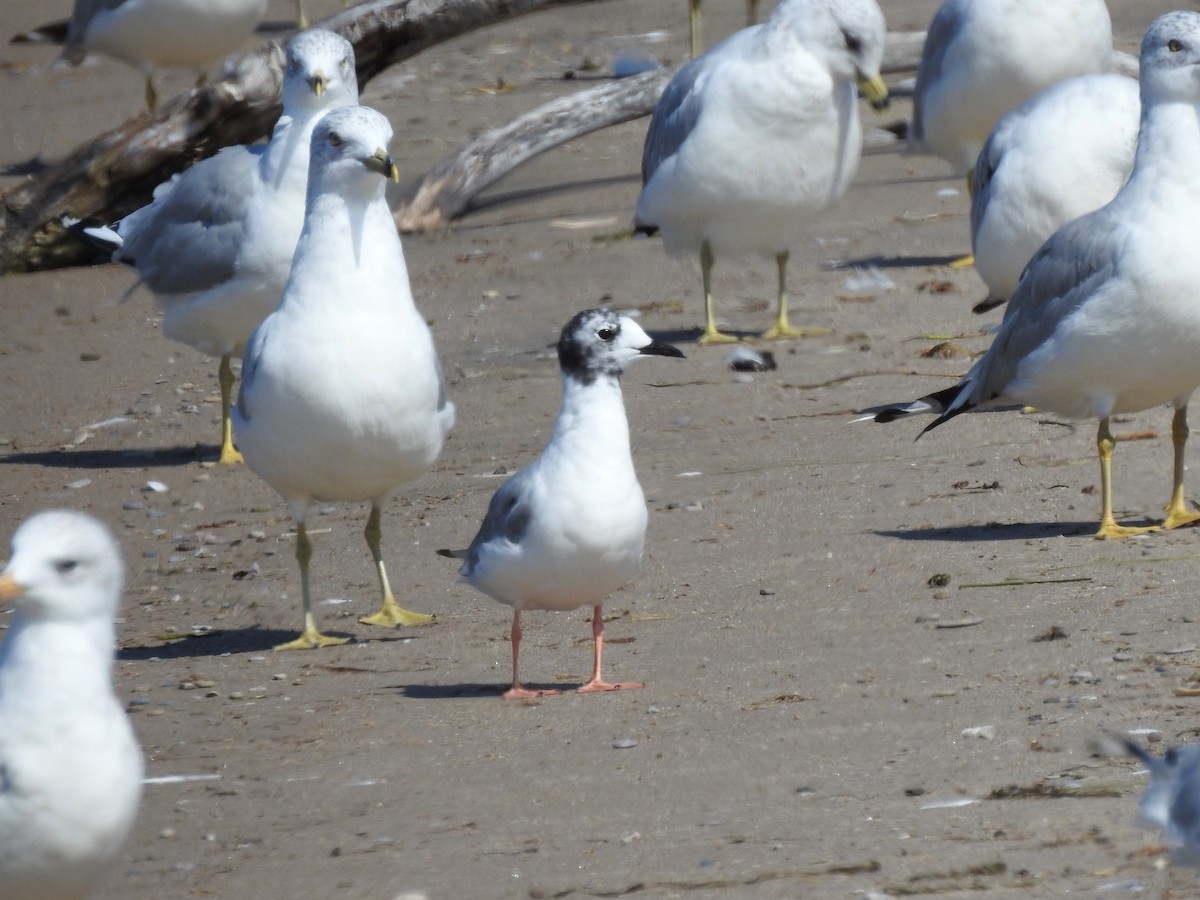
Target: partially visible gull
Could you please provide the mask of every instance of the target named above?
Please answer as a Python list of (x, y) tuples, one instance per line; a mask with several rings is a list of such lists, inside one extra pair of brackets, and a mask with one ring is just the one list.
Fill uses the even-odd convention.
[(15, 611), (0, 650), (0, 896), (6, 900), (72, 900), (91, 892), (117, 856), (133, 824), (141, 796), (143, 767), (142, 756), (127, 714), (113, 691), (114, 621), (120, 602), (123, 575), (119, 550), (109, 530), (91, 517), (74, 511), (49, 511), (32, 516), (19, 527), (12, 539), (12, 556), (0, 579), (0, 603), (15, 602)]
[(1022, 271), (1038, 248), (1062, 225), (1109, 202), (1127, 178), (1133, 163), (1140, 118), (1139, 86), (1135, 80), (1115, 74), (1091, 74), (1060, 81), (1003, 116), (990, 135), (975, 165), (971, 212), (972, 244), (976, 270), (989, 289), (988, 298), (974, 308), (980, 313), (1001, 304), (1014, 292)]
[(278, 307), (254, 332), (248, 346), (233, 427), (248, 465), (286, 499), (297, 528), (296, 555), (300, 570), (305, 623), (299, 638), (276, 649), (309, 648), (346, 641), (319, 633), (312, 615), (309, 582), (310, 543), (304, 519), (312, 502), (371, 502), (371, 512), (364, 534), (378, 577), (383, 600), (380, 612), (359, 621), (386, 626), (423, 624), (432, 617), (403, 610), (393, 597), (380, 551), (382, 504), (396, 488), (414, 479), (434, 463), (454, 420), (430, 330), (413, 302), (402, 246), (383, 193), (388, 179), (399, 175), (386, 148), (393, 131), (383, 115), (363, 107), (348, 107), (328, 112), (313, 131), (307, 207), (290, 277)]
[(133, 266), (140, 276), (138, 283), (153, 291), (164, 311), (164, 334), (221, 360), (218, 372), (222, 404), (221, 462), (241, 462), (241, 456), (233, 446), (230, 423), (234, 376), (231, 359), (242, 355), (251, 332), (277, 305), (291, 268), (292, 257), (303, 221), (311, 136), (314, 126), (328, 110), (358, 103), (353, 47), (344, 37), (316, 29), (299, 33), (288, 42), (282, 95), (284, 110), (269, 143), (226, 148), (158, 187), (153, 201), (107, 229), (84, 229), (92, 239), (113, 251), (113, 260)]
[(886, 28), (876, 0), (784, 0), (765, 23), (738, 32), (679, 69), (658, 101), (645, 142), (642, 167), (644, 186), (636, 206), (635, 223), (638, 231), (661, 231), (668, 254), (699, 253), (705, 299), (705, 327), (701, 344), (737, 340), (717, 329), (711, 289), (711, 272), (715, 258), (753, 253), (775, 257), (778, 276), (776, 324), (762, 336), (769, 338), (797, 337), (806, 332), (791, 325), (787, 316), (786, 269), (790, 250), (805, 234), (812, 219), (844, 194), (857, 169), (863, 143), (856, 99), (857, 84), (877, 106), (888, 96), (879, 74)]
[(1157, 18), (1143, 38), (1141, 50), (1141, 125), (1133, 171), (1111, 203), (1060, 228), (1032, 258), (1012, 297), (992, 346), (958, 384), (908, 404), (890, 407), (870, 417), (883, 422), (920, 411), (939, 414), (925, 432), (970, 409), (1020, 403), (1072, 417), (1098, 418), (1097, 444), (1101, 477), (1101, 514), (1097, 538), (1121, 538), (1157, 528), (1118, 526), (1113, 516), (1111, 464), (1115, 441), (1110, 429), (1110, 417), (1170, 403), (1175, 407), (1172, 429), (1174, 457), (1173, 489), (1162, 527), (1171, 528), (1200, 520), (1184, 499), (1184, 449), (1188, 433), (1186, 404), (1200, 380), (1200, 258), (1191, 241), (1200, 228), (1200, 174), (1193, 162), (1200, 157), (1200, 13), (1176, 11)]
[(1076, 75), (1109, 70), (1112, 54), (1112, 26), (1104, 0), (945, 0), (936, 12), (928, 30), (915, 86), (913, 115), (909, 136), (911, 147), (943, 157), (957, 173), (969, 176), (987, 136), (1000, 117), (1055, 81)]
[[(153, 84), (153, 71), (161, 67), (180, 67), (201, 71), (210, 64), (236, 51), (254, 31), (266, 13), (267, 0), (75, 0), (72, 16), (68, 24), (60, 58), (74, 66), (80, 64), (88, 53), (99, 53), (129, 64), (143, 73), (145, 80), (145, 102), (152, 113), (157, 105), (157, 94)], [(40, 29), (14, 40), (30, 40)]]
[(594, 652), (592, 677), (578, 691), (590, 692), (642, 687), (639, 682), (609, 683), (602, 678), (603, 626), (601, 601), (636, 575), (640, 566), (648, 517), (644, 497), (634, 469), (619, 377), (631, 361), (645, 355), (684, 356), (676, 347), (652, 340), (634, 320), (605, 309), (590, 309), (576, 315), (564, 328), (558, 345), (563, 401), (551, 438), (540, 456), (508, 479), (494, 494), (480, 529), (467, 550), (439, 550), (439, 554), (465, 560), (460, 572), (472, 586), (514, 609), (511, 629), (512, 681), (505, 699), (524, 699), (558, 692), (523, 688), (518, 674), (522, 611), (528, 609), (570, 610), (591, 604)]
[(1200, 865), (1200, 746), (1192, 745), (1168, 748), (1163, 757), (1153, 756), (1129, 738), (1123, 741), (1128, 752), (1147, 766), (1151, 781), (1139, 802), (1139, 811), (1144, 822), (1162, 831), (1176, 862), (1186, 865)]

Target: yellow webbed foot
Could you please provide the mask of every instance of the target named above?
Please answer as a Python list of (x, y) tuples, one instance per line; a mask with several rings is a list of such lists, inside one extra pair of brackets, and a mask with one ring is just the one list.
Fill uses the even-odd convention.
[(335, 637), (326, 635), (314, 628), (306, 628), (295, 640), (278, 645), (273, 648), (275, 651), (315, 649), (320, 647), (344, 644), (349, 641), (349, 637)]
[(1162, 530), (1162, 526), (1157, 525), (1147, 526), (1125, 526), (1119, 525), (1114, 522), (1102, 522), (1094, 537), (1099, 540), (1116, 539), (1121, 539)]
[(949, 264), (951, 268), (958, 269), (969, 268), (975, 266), (975, 259), (973, 254), (970, 254), (954, 260)]
[(221, 464), (229, 465), (244, 464), (244, 456), (232, 444), (222, 445), (219, 460)]
[(385, 600), (379, 611), (372, 615), (360, 618), (359, 622), (363, 624), (393, 628), (401, 626), (414, 627), (427, 624), (435, 620), (433, 615), (413, 612), (400, 607), (393, 599)]
[(1161, 527), (1166, 530), (1187, 526), (1200, 522), (1200, 512), (1189, 510), (1185, 504), (1181, 503), (1167, 507), (1166, 516)]
[(706, 345), (728, 343), (737, 343), (740, 339), (735, 336), (726, 334), (713, 327), (705, 330), (705, 331), (698, 340), (698, 345)]

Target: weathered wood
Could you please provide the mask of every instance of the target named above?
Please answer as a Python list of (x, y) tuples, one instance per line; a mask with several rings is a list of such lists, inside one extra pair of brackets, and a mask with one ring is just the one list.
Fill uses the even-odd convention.
[[(152, 119), (142, 114), (69, 153), (63, 160), (0, 196), (0, 272), (28, 271), (88, 262), (94, 253), (64, 232), (59, 222), (62, 214), (112, 221), (148, 202), (156, 184), (226, 145), (252, 142), (266, 136), (280, 113), (279, 92), (282, 76), (282, 51), (270, 42), (239, 61), (224, 78), (163, 103)], [(388, 67), (427, 48), (489, 24), (547, 8), (600, 0), (375, 0), (329, 17), (320, 26), (339, 32), (355, 45), (360, 86)]]
[(443, 227), (465, 211), (474, 196), (534, 156), (581, 135), (647, 115), (670, 79), (673, 70), (661, 68), (615, 82), (609, 82), (545, 104), (505, 125), (485, 132), (452, 157), (436, 166), (409, 191), (409, 196), (394, 214), (399, 229), (408, 232)]

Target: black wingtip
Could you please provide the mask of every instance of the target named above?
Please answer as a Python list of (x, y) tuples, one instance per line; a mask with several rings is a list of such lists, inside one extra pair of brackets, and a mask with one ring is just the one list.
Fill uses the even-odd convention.
[(1003, 298), (996, 298), (990, 296), (972, 306), (972, 312), (976, 314), (983, 314), (1008, 302)]
[(635, 236), (655, 237), (660, 234), (660, 229), (657, 225), (635, 222), (633, 232)]
[(443, 548), (436, 551), (437, 555), (448, 558), (458, 559), (462, 559), (466, 558), (468, 552), (466, 549), (454, 550)]

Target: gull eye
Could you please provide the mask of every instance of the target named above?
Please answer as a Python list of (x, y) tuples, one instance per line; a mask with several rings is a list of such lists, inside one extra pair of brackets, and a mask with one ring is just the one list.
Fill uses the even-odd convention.
[(69, 559), (67, 560), (62, 560), (55, 563), (55, 570), (61, 574), (69, 574), (77, 568), (78, 564), (78, 560)]
[(330, 144), (335, 148), (343, 145), (344, 140), (337, 132), (330, 132), (329, 139)]
[(603, 327), (597, 331), (597, 335), (603, 342), (610, 342), (615, 338), (617, 331), (615, 328), (607, 327)]
[(843, 32), (843, 35), (846, 47), (851, 53), (855, 54), (859, 53), (862, 47), (862, 40), (857, 36), (848, 32)]
[(1176, 39), (1171, 39), (1168, 43), (1168, 49), (1173, 53), (1180, 52), (1183, 48), (1182, 43)]

